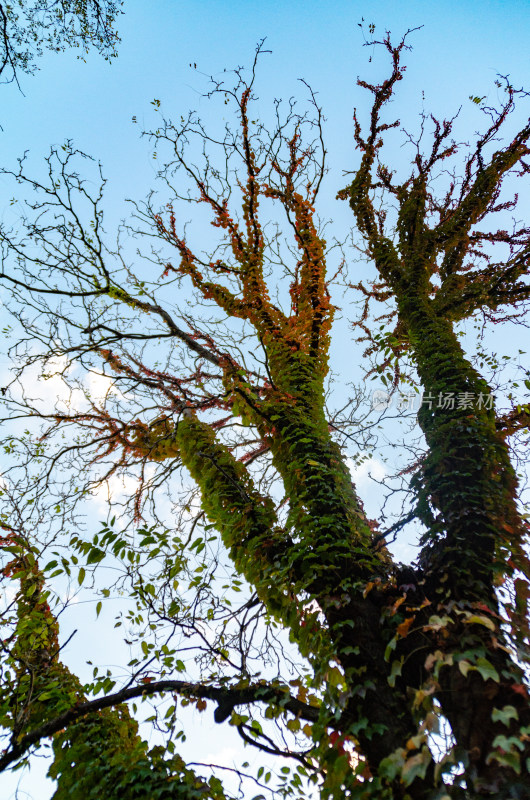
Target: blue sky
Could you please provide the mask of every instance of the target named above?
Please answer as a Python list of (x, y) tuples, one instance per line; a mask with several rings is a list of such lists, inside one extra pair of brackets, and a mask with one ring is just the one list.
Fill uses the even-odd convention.
[[(463, 0), (459, 2), (414, 0), (362, 2), (340, 0), (295, 2), (196, 0), (184, 3), (173, 0), (125, 0), (125, 14), (118, 22), (122, 39), (118, 58), (108, 65), (93, 52), (83, 64), (72, 52), (45, 55), (39, 62), (40, 70), (34, 77), (21, 77), (22, 93), (13, 85), (0, 87), (1, 163), (6, 168), (14, 166), (18, 156), (28, 149), (33, 163), (37, 165), (52, 144), (60, 144), (67, 138), (100, 161), (109, 180), (107, 221), (109, 231), (126, 212), (124, 197), (143, 198), (151, 187), (157, 166), (148, 141), (139, 137), (140, 129), (156, 126), (156, 116), (151, 101), (160, 98), (165, 115), (178, 118), (192, 108), (209, 113), (203, 97), (207, 75), (222, 76), (223, 69), (251, 63), (256, 42), (265, 36), (272, 53), (262, 60), (258, 90), (265, 102), (275, 97), (288, 97), (299, 91), (298, 78), (304, 77), (317, 93), (327, 118), (326, 131), (331, 170), (327, 180), (321, 214), (349, 225), (348, 210), (331, 200), (342, 183), (341, 169), (351, 169), (357, 163), (352, 141), (352, 107), (366, 110), (369, 97), (355, 85), (359, 75), (370, 81), (380, 78), (386, 65), (383, 55), (363, 46), (360, 19), (376, 25), (375, 36), (382, 37), (387, 28), (398, 38), (408, 27), (424, 26), (411, 37), (412, 51), (405, 57), (408, 68), (395, 105), (402, 122), (414, 126), (425, 90), (425, 107), (440, 116), (451, 115), (462, 105), (461, 129), (468, 136), (482, 123), (478, 109), (468, 101), (469, 95), (494, 96), (493, 82), (497, 73), (510, 74), (515, 85), (530, 84), (530, 3), (526, 0)], [(40, 800), (45, 796), (41, 776), (24, 782), (27, 791)], [(0, 178), (0, 214), (9, 215), (9, 197), (4, 178)], [(17, 781), (5, 781), (1, 800), (11, 796)], [(404, 151), (396, 147), (396, 159), (404, 159)]]
[[(400, 114), (414, 112), (425, 89), (426, 105), (441, 115), (452, 113), (472, 94), (488, 95), (497, 72), (510, 73), (516, 83), (524, 83), (529, 71), (530, 4), (526, 0), (442, 2), (343, 2), (298, 2), (197, 0), (193, 2), (126, 0), (119, 28), (122, 38), (118, 57), (109, 65), (92, 52), (85, 64), (75, 59), (75, 53), (47, 54), (40, 61), (40, 73), (22, 79), (23, 96), (14, 85), (1, 88), (2, 163), (7, 164), (27, 148), (37, 157), (46, 152), (48, 145), (71, 137), (79, 147), (102, 160), (114, 197), (143, 194), (150, 184), (154, 166), (149, 160), (147, 141), (138, 139), (139, 128), (155, 123), (151, 99), (160, 98), (165, 112), (176, 116), (190, 108), (202, 108), (205, 82), (199, 73), (219, 75), (223, 69), (250, 62), (256, 42), (264, 36), (273, 54), (264, 59), (259, 83), (269, 95), (288, 96), (298, 91), (296, 78), (304, 77), (318, 93), (328, 119), (327, 134), (330, 151), (339, 148), (346, 158), (339, 165), (346, 169), (354, 160), (351, 144), (351, 113), (353, 104), (366, 104), (365, 94), (354, 84), (358, 74), (370, 79), (381, 72), (381, 57), (368, 64), (371, 48), (362, 48), (361, 18), (376, 24), (376, 35), (381, 36), (388, 27), (397, 37), (408, 27), (425, 26), (410, 39), (415, 49), (408, 56), (407, 80), (400, 86)], [(132, 116), (137, 115), (139, 126), (131, 125)], [(197, 62), (197, 72), (188, 64)]]

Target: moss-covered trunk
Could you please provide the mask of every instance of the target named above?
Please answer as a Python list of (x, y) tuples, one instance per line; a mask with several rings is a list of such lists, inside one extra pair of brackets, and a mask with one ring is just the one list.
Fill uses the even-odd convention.
[(437, 642), (449, 661), (439, 671), (440, 690), (438, 697), (458, 743), (469, 759), (469, 774), (474, 777), (478, 796), (511, 796), (512, 787), (525, 785), (530, 792), (529, 772), (530, 738), (519, 733), (530, 725), (530, 710), (521, 667), (515, 662), (504, 635), (496, 591), (499, 575), (507, 570), (504, 560), (522, 523), (515, 502), (516, 478), (505, 443), (496, 430), (491, 389), (466, 358), (450, 321), (434, 315), (428, 300), (402, 303), (401, 316), (406, 322), (412, 350), (424, 392), (418, 419), (429, 449), (420, 476), (419, 509), (428, 527), (427, 544), (422, 555), (426, 592), (448, 622)]

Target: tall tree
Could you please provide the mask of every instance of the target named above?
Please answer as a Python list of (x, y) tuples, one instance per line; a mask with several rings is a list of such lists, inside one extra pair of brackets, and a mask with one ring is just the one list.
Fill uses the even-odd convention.
[[(178, 126), (164, 120), (153, 136), (158, 150), (169, 146), (172, 160), (161, 173), (169, 193), (167, 207), (160, 212), (153, 197), (137, 208), (128, 233), (154, 242), (143, 272), (126, 244), (119, 252), (105, 244), (100, 202), (74, 167), (79, 155), (69, 146), (50, 154), (47, 177), (41, 181), (27, 175), (24, 160), (11, 176), (37, 193), (28, 206), (23, 232), (2, 230), (4, 285), (12, 290), (18, 322), (27, 331), (17, 350), (25, 367), (43, 357), (68, 384), (98, 368), (110, 379), (103, 399), (75, 394), (75, 408), (46, 409), (16, 382), (11, 407), (46, 424), (38, 445), (45, 475), (26, 491), (33, 501), (58, 464), (66, 466), (61, 503), (76, 497), (87, 462), (99, 468), (97, 480), (109, 480), (117, 473), (137, 477), (133, 507), (142, 535), (109, 524), (91, 540), (75, 534), (48, 569), (79, 570), (80, 584), (94, 564), (121, 562), (135, 605), (128, 618), (140, 644), (129, 684), (121, 691), (100, 682), (98, 699), (62, 709), (47, 708), (42, 720), (28, 716), (8, 743), (0, 764), (10, 766), (42, 738), (91, 721), (95, 710), (141, 696), (174, 693), (202, 709), (213, 705), (215, 722), (235, 725), (245, 741), (273, 754), (298, 759), (298, 772), (275, 793), (304, 797), (302, 775), (316, 782), (322, 797), (439, 800), (446, 798), (523, 798), (530, 787), (530, 708), (525, 671), (528, 658), (526, 525), (517, 502), (517, 482), (506, 438), (528, 425), (528, 407), (516, 406), (507, 414), (496, 413), (490, 387), (462, 347), (457, 323), (480, 312), (495, 322), (522, 311), (529, 294), (530, 228), (495, 229), (491, 217), (516, 205), (499, 197), (506, 176), (528, 176), (530, 122), (505, 145), (496, 144), (519, 94), (506, 80), (498, 84), (506, 93), (501, 109), (486, 108), (489, 124), (455, 169), (462, 149), (452, 138), (453, 121), (432, 120), (431, 145), (424, 151), (424, 118), (410, 173), (400, 181), (382, 161), (385, 134), (400, 123), (384, 121), (383, 114), (403, 73), (404, 38), (397, 46), (383, 40), (392, 67), (382, 84), (358, 83), (374, 96), (367, 129), (355, 118), (354, 137), (362, 159), (338, 197), (349, 202), (366, 254), (379, 274), (372, 286), (356, 286), (368, 304), (359, 322), (396, 380), (410, 380), (425, 393), (417, 419), (427, 446), (412, 469), (413, 506), (391, 531), (418, 519), (422, 525), (420, 557), (409, 567), (392, 561), (383, 532), (366, 515), (340, 445), (340, 421), (326, 412), (326, 381), (333, 313), (326, 263), (328, 248), (314, 212), (325, 169), (321, 110), (310, 92), (311, 115), (276, 106), (276, 125), (270, 133), (252, 114), (256, 62), (248, 80), (240, 69), (234, 86), (216, 82), (209, 96), (235, 105), (239, 127), (211, 135), (193, 113)], [(177, 537), (163, 526), (144, 501), (175, 481), (182, 466), (199, 490), (200, 509), (188, 498), (179, 506)], [(180, 202), (207, 211), (220, 239), (210, 255), (202, 255), (180, 223)], [(310, 670), (299, 666), (293, 696), (279, 667), (261, 676), (255, 662), (279, 656), (283, 628)], [(366, 317), (371, 301), (387, 302), (396, 326), (374, 332)], [(177, 298), (180, 285), (191, 285), (204, 316), (191, 316)], [(31, 437), (11, 437), (8, 445), (33, 470)], [(178, 642), (196, 646), (197, 662), (184, 682)], [(265, 703), (265, 715), (288, 740), (281, 746), (257, 715)], [(243, 577), (249, 593), (236, 609), (231, 604)], [(442, 756), (436, 756), (441, 726), (449, 731)], [(229, 561), (238, 573), (222, 584)], [(101, 790), (118, 797), (118, 782)], [(173, 705), (166, 712), (173, 726), (178, 711)], [(24, 644), (7, 650), (14, 659)], [(223, 548), (213, 549), (217, 531)]]

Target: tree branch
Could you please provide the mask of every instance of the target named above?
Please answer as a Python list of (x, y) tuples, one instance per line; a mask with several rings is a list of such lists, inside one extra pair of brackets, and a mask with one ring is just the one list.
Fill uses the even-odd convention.
[(145, 697), (168, 692), (176, 692), (187, 697), (209, 699), (217, 702), (219, 707), (230, 707), (230, 713), (235, 706), (257, 702), (262, 703), (274, 703), (296, 716), (312, 722), (317, 721), (319, 714), (319, 708), (305, 704), (282, 689), (260, 685), (247, 687), (243, 689), (231, 689), (224, 687), (215, 687), (176, 680), (163, 680), (128, 688), (100, 698), (78, 704), (67, 711), (20, 737), (13, 747), (0, 757), (0, 772), (20, 758), (32, 746), (36, 744), (42, 739), (52, 736), (83, 717), (106, 708), (112, 707), (139, 697)]

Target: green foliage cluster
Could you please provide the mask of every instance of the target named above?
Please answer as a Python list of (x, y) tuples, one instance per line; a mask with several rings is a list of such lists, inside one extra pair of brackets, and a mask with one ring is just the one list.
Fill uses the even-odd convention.
[[(58, 782), (53, 800), (121, 797), (131, 800), (147, 796), (161, 800), (172, 798), (224, 800), (224, 794), (218, 781), (214, 778), (208, 784), (188, 769), (178, 754), (165, 759), (165, 748), (149, 748), (138, 734), (138, 724), (130, 715), (126, 705), (111, 709), (104, 709), (69, 725), (55, 736), (53, 742), (53, 761), (48, 774)], [(52, 708), (54, 716), (66, 712), (85, 700), (83, 687), (80, 682), (59, 659), (58, 624), (48, 604), (50, 595), (44, 588), (44, 580), (34, 553), (13, 532), (2, 540), (2, 548), (13, 556), (5, 571), (21, 585), (17, 599), (17, 622), (13, 637), (14, 643), (4, 667), (1, 697), (0, 726), (13, 730), (16, 740), (25, 728), (34, 729), (46, 724)]]
[(114, 26), (117, 17), (121, 12), (122, 0), (62, 0), (50, 3), (46, 0), (15, 0), (9, 3), (0, 3), (0, 73), (5, 82), (18, 80), (18, 73), (33, 73), (37, 68), (36, 60), (46, 49), (59, 52), (71, 47), (81, 48), (84, 55), (93, 47), (107, 59), (116, 56), (116, 48), (119, 38)]

